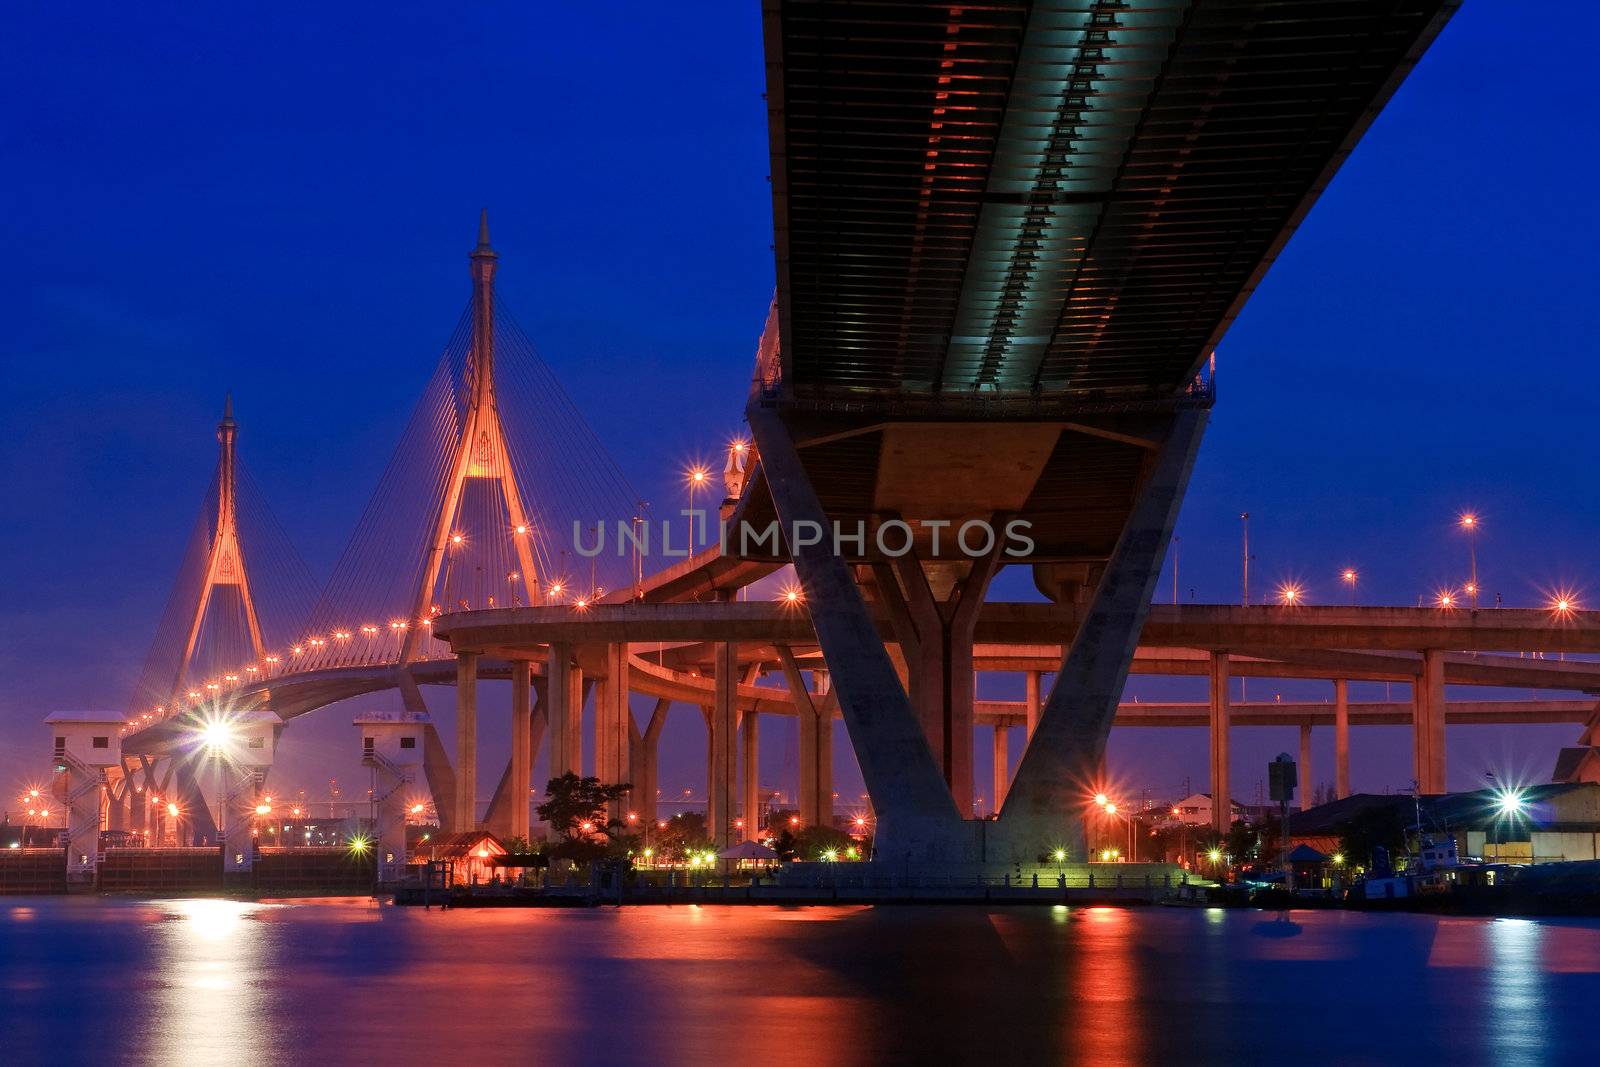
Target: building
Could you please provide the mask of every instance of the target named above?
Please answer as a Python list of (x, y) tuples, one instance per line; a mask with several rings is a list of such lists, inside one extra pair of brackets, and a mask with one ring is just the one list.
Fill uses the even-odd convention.
[[(1445, 842), (1468, 863), (1477, 860), (1518, 864), (1536, 864), (1600, 859), (1600, 782), (1578, 782), (1427, 796), (1358, 794), (1290, 815), (1289, 828), (1292, 842), (1331, 854), (1341, 849), (1341, 842), (1357, 828), (1380, 836), (1386, 832), (1404, 835), (1413, 842), (1418, 829), (1438, 846)], [(1369, 857), (1351, 857), (1352, 863), (1365, 863)]]
[[(1210, 827), (1213, 823), (1213, 798), (1210, 792), (1196, 792), (1175, 803), (1172, 807), (1173, 817), (1184, 824), (1200, 827)], [(1236, 801), (1231, 801), (1230, 823), (1246, 816), (1245, 808)]]

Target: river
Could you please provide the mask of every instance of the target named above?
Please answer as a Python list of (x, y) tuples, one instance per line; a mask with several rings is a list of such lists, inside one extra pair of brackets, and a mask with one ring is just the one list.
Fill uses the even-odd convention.
[(0, 898), (0, 1044), (6, 1062), (201, 1064), (714, 1063), (811, 1064), (1091, 1062), (1098, 1065), (1188, 1062), (1385, 1063), (1424, 1057), (1443, 1064), (1594, 1062), (1600, 993), (1600, 922), (1202, 909), (1066, 907), (632, 907), (627, 909), (422, 911), (357, 899), (259, 903), (201, 899), (150, 901), (76, 898)]

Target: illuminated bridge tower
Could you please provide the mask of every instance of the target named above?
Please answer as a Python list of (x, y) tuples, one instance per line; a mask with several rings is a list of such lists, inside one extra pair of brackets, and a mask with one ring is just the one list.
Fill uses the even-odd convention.
[[(499, 257), (490, 244), (486, 209), (481, 213), (477, 245), (470, 254), (471, 296), (471, 346), (467, 369), (468, 399), (444, 494), (433, 520), (408, 618), (417, 622), (405, 632), (397, 663), (402, 670), (422, 654), (422, 642), (429, 632), (424, 622), (441, 613), (435, 597), (447, 551), (463, 537), (454, 526), (469, 490), (480, 492), (495, 484), (502, 494), (518, 569), (517, 576), (530, 605), (542, 604), (541, 578), (534, 552), (535, 532), (517, 482), (501, 420), (495, 384), (495, 306), (494, 281)], [(452, 797), (434, 796), (442, 817), (457, 831), (475, 826), (477, 777), (476, 659), (472, 659), (457, 682), (456, 751)], [(407, 709), (416, 715), (427, 711), (416, 689), (401, 683)], [(430, 775), (431, 785), (443, 786), (445, 775)], [(519, 677), (514, 684), (525, 688), (530, 682)]]
[(167, 706), (175, 709), (193, 701), (185, 700), (203, 623), (220, 589), (233, 593), (244, 620), (252, 659), (258, 662), (265, 659), (266, 651), (238, 530), (236, 445), (238, 431), (230, 395), (226, 398), (224, 415), (216, 430), (219, 443), (217, 513), (201, 586), (194, 605)]

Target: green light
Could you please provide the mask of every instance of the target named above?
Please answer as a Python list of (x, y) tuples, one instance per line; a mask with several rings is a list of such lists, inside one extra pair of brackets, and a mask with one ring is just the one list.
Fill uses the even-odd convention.
[(371, 844), (369, 839), (364, 836), (358, 835), (349, 839), (348, 844), (350, 851), (356, 854), (361, 854), (367, 851)]
[(823, 852), (823, 859), (827, 862), (836, 862), (838, 859), (838, 850), (830, 848)]
[(1055, 862), (1062, 863), (1066, 861), (1067, 857), (1066, 849), (1058, 848), (1053, 853), (1053, 858)]

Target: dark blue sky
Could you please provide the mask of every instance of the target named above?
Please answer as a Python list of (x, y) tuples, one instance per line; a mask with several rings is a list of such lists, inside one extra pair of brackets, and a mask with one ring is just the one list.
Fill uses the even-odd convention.
[[(340, 551), (464, 302), (476, 211), (487, 204), (502, 257), (500, 291), (633, 483), (654, 499), (675, 499), (677, 471), (735, 431), (773, 274), (758, 4), (348, 7), (75, 4), (13, 8), (1, 43), (0, 320), (5, 323), (0, 545), (9, 566), (0, 606), (0, 784), (39, 769), (48, 710), (120, 704), (141, 659), (214, 459), (212, 433), (224, 392), (235, 392), (245, 459), (319, 579)], [(1487, 595), (1526, 605), (1559, 583), (1600, 595), (1591, 417), (1600, 382), (1595, 350), (1594, 96), (1586, 74), (1600, 11), (1574, 0), (1514, 19), (1497, 3), (1467, 4), (1361, 144), (1218, 350), (1219, 403), (1180, 526), (1184, 599), (1238, 598), (1238, 513), (1251, 511), (1255, 589), (1293, 577), (1318, 600), (1339, 598), (1338, 570), (1360, 567), (1363, 598), (1401, 604), (1465, 577), (1466, 546), (1451, 524), (1464, 506), (1483, 514), (1479, 569)], [(1570, 727), (1523, 732), (1452, 730), (1452, 785), (1471, 785), (1489, 764), (1543, 776)], [(1132, 787), (1170, 793), (1205, 770), (1202, 738), (1177, 732), (1115, 739), (1113, 765)], [(286, 772), (359, 778), (346, 708), (288, 732)], [(1355, 785), (1378, 790), (1410, 778), (1406, 730), (1357, 731)], [(663, 785), (699, 781), (698, 715), (671, 726)], [(1290, 731), (1250, 730), (1236, 741), (1240, 793), (1253, 792), (1260, 762), (1293, 742)], [(793, 766), (792, 740), (774, 728), (763, 769), (780, 785)], [(1200, 695), (1178, 683), (1139, 691)], [(1321, 697), (1327, 687), (1269, 688)]]

